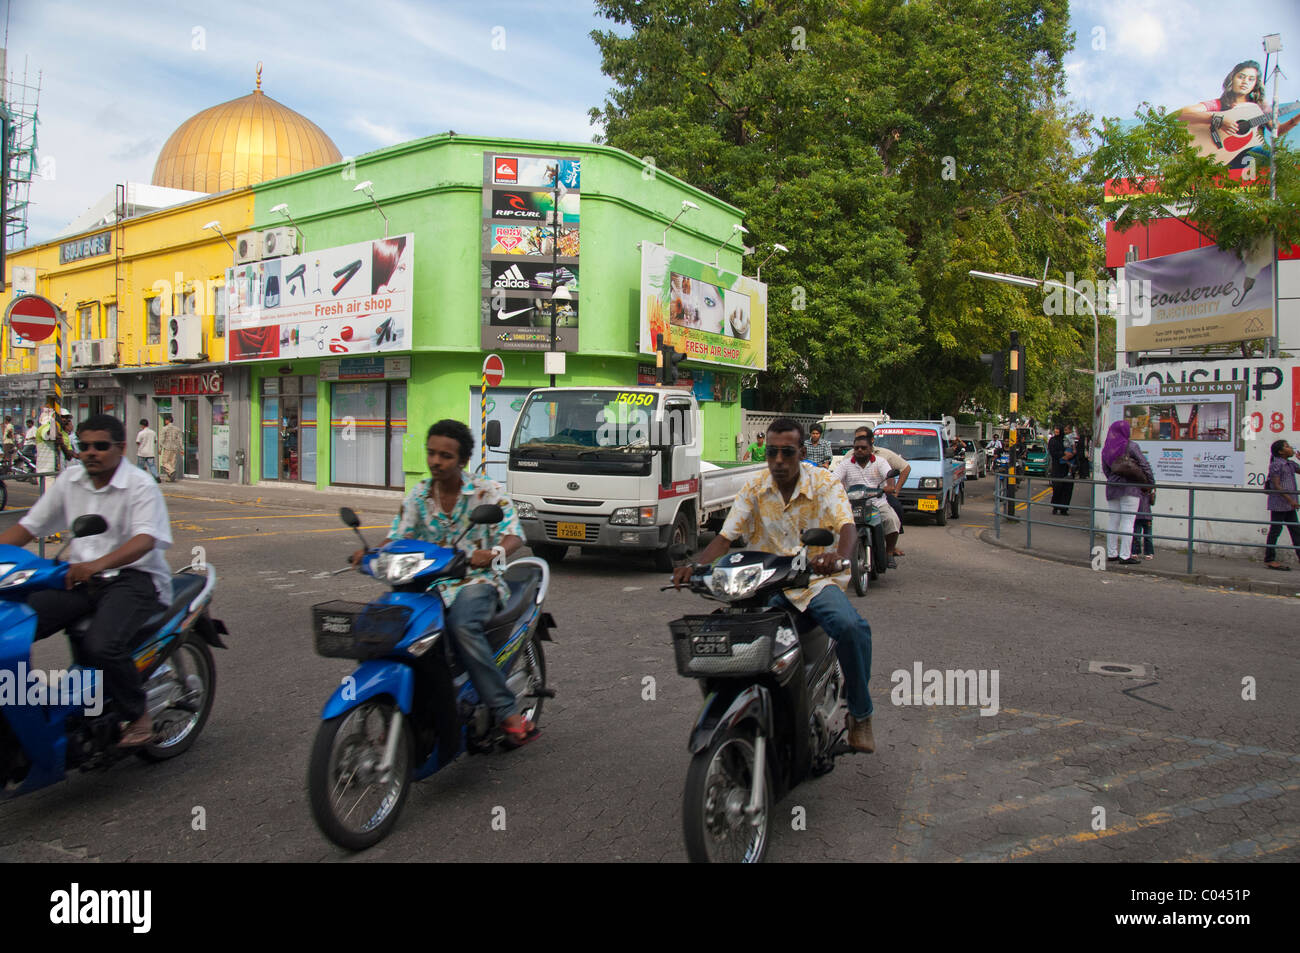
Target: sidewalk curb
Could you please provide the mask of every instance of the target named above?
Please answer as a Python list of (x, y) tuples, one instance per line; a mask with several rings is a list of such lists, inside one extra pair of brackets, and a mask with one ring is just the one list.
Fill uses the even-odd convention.
[[(1190, 574), (1152, 568), (1130, 569), (1126, 567), (1112, 572), (1126, 576), (1145, 575), (1168, 579), (1186, 584), (1289, 597), (1300, 596), (1300, 578), (1292, 586), (1240, 577), (1214, 576), (1206, 574)], [(1056, 562), (1074, 567), (1091, 569), (1090, 563), (1048, 552), (1015, 545), (997, 538), (992, 529), (984, 529), (978, 535), (983, 542), (1011, 552)]]
[(172, 498), (241, 505), (270, 506), (292, 509), (304, 507), (326, 511), (351, 502), (359, 509), (392, 509), (406, 497), (403, 491), (351, 491), (347, 488), (320, 490), (313, 487), (290, 487), (255, 485), (244, 485), (228, 488), (235, 491), (226, 495), (211, 495), (227, 489), (224, 485), (211, 481), (188, 480), (161, 484), (165, 498)]

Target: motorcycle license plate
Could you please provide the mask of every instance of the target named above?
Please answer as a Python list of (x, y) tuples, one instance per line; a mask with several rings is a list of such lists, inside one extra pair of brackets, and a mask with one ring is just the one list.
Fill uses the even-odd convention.
[(918, 502), (918, 510), (928, 512), (937, 511), (939, 508), (939, 501), (935, 499), (920, 499)]
[(567, 522), (557, 522), (556, 537), (562, 539), (568, 539), (585, 540), (586, 530), (585, 524), (581, 523)]
[(731, 656), (732, 651), (728, 634), (705, 634), (692, 637), (691, 645), (692, 656), (701, 657)]

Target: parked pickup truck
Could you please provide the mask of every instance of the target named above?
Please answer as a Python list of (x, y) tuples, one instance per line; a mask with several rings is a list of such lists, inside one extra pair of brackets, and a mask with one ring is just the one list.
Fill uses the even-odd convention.
[(901, 490), (898, 497), (904, 511), (933, 516), (937, 525), (945, 525), (948, 517), (958, 518), (960, 503), (964, 501), (965, 467), (964, 456), (950, 454), (944, 424), (939, 421), (889, 421), (874, 428), (875, 445), (892, 450), (906, 459), (912, 468), (908, 485)]
[(710, 523), (719, 527), (742, 484), (765, 469), (765, 465), (719, 465), (701, 461), (700, 409), (691, 392), (665, 388), (596, 386), (534, 389), (521, 409), (509, 447), (507, 489), (533, 553), (553, 563), (563, 559), (569, 547), (639, 551), (652, 555), (658, 568), (667, 572), (674, 565), (668, 549), (678, 542), (695, 551), (699, 529)]

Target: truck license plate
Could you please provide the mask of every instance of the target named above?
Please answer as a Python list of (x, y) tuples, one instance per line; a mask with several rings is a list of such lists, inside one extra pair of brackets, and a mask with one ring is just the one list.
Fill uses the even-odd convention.
[(567, 522), (557, 522), (556, 537), (562, 539), (570, 539), (585, 540), (586, 532), (585, 524), (581, 523)]
[(920, 499), (918, 502), (918, 510), (928, 512), (937, 511), (939, 508), (939, 501), (935, 499)]

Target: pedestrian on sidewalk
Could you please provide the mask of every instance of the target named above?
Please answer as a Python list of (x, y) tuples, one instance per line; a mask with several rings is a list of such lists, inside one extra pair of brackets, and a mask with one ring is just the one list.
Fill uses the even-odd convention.
[(1296, 473), (1300, 471), (1300, 466), (1293, 460), (1294, 450), (1286, 440), (1277, 440), (1271, 446), (1271, 456), (1267, 482), (1270, 492), (1267, 497), (1267, 508), (1270, 514), (1270, 526), (1266, 540), (1265, 560), (1268, 568), (1280, 571), (1289, 571), (1290, 567), (1279, 561), (1275, 545), (1285, 524), (1298, 559), (1300, 559), (1300, 523), (1297, 519), (1297, 509), (1300, 505), (1297, 495)]
[(1135, 519), (1135, 536), (1133, 548), (1134, 559), (1139, 553), (1147, 559), (1153, 559), (1154, 552), (1153, 543), (1153, 520), (1151, 506), (1155, 498), (1155, 487), (1139, 496), (1139, 507)]
[(1107, 549), (1108, 560), (1124, 565), (1134, 565), (1140, 561), (1131, 557), (1132, 535), (1136, 514), (1140, 504), (1140, 498), (1154, 481), (1150, 466), (1139, 446), (1130, 439), (1131, 427), (1127, 420), (1119, 420), (1110, 425), (1102, 451), (1102, 470), (1107, 483), (1105, 495), (1109, 505), (1108, 516)]
[(1052, 491), (1052, 515), (1068, 516), (1070, 503), (1074, 492), (1074, 484), (1067, 479), (1070, 475), (1075, 452), (1065, 444), (1064, 428), (1060, 425), (1056, 425), (1052, 438), (1048, 441), (1048, 452), (1050, 460), (1050, 476), (1054, 478), (1051, 483)]
[(161, 483), (157, 468), (157, 433), (150, 428), (147, 419), (142, 418), (139, 423), (141, 428), (136, 435), (137, 451), (137, 465), (151, 475), (157, 483)]
[(183, 436), (181, 430), (175, 426), (171, 415), (163, 415), (164, 424), (161, 436), (161, 467), (163, 475), (171, 482), (176, 482), (179, 456), (183, 451)]

